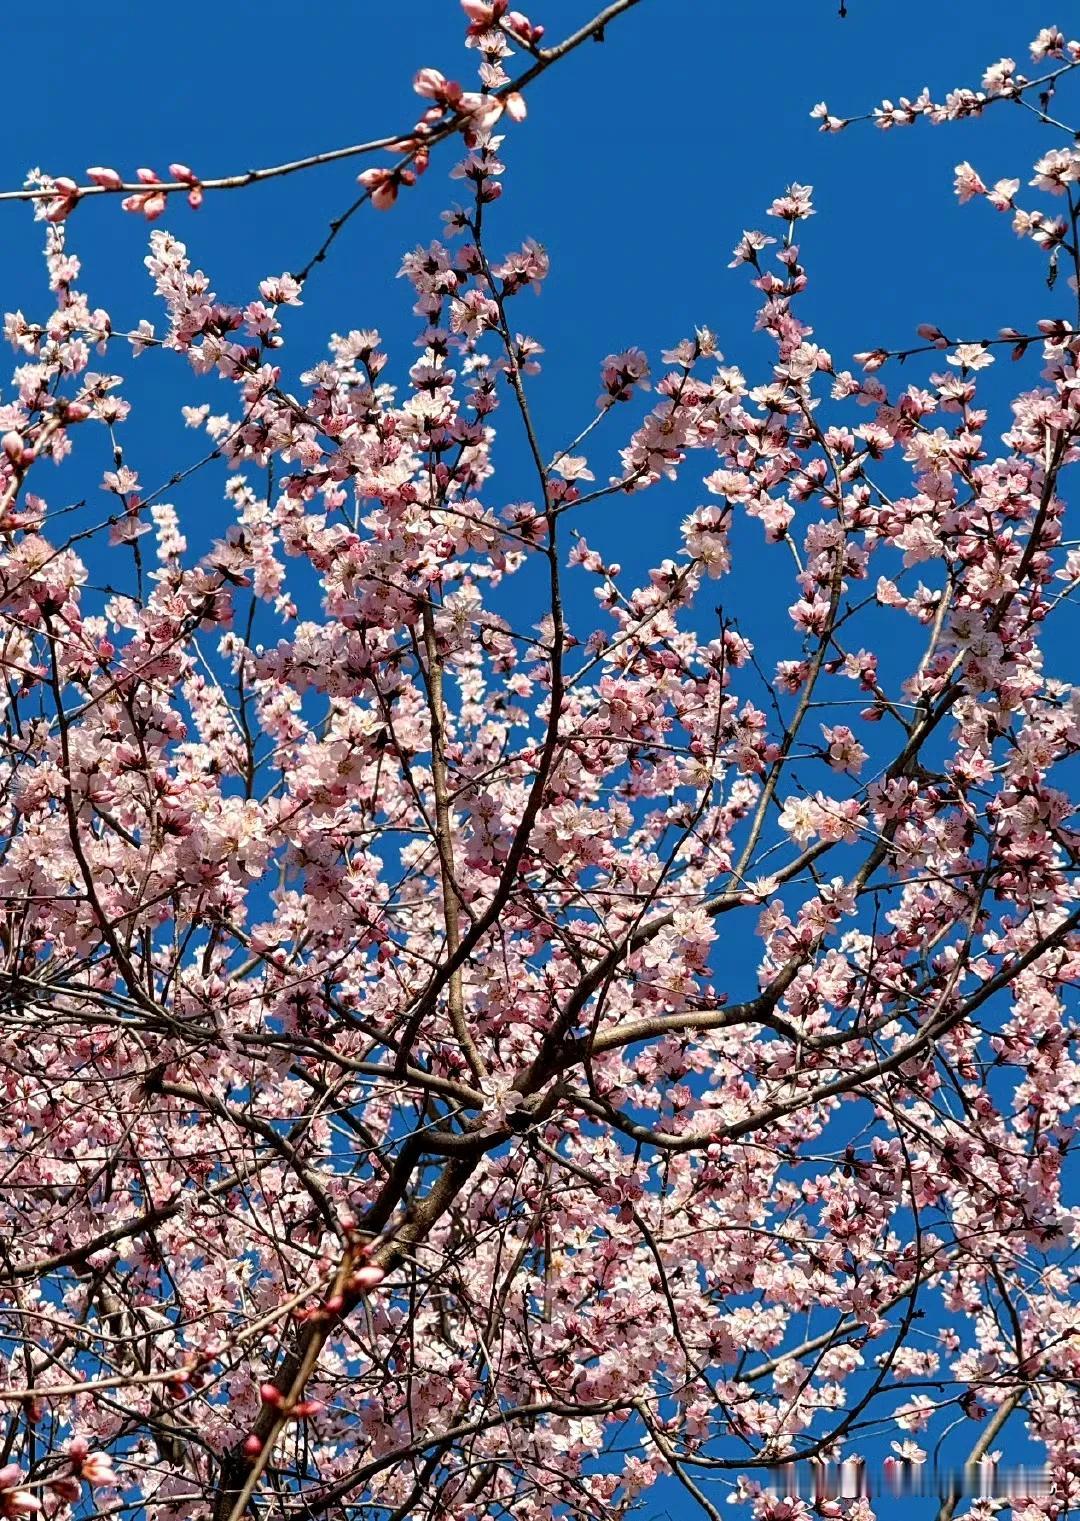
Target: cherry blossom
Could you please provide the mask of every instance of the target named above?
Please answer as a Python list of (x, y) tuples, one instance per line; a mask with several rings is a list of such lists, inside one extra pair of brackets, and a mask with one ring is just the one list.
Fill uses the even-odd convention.
[[(257, 176), (199, 180), (189, 166), (28, 178), (51, 294), (3, 322), (14, 365), (0, 405), (0, 910), (4, 1421), (0, 1514), (231, 1521), (256, 1512), (619, 1521), (668, 1479), (716, 1521), (717, 1478), (762, 1521), (794, 1521), (812, 1512), (765, 1481), (777, 1462), (828, 1457), (865, 1489), (866, 1457), (917, 1466), (954, 1429), (978, 1462), (1009, 1427), (1041, 1444), (1053, 1483), (1023, 1517), (1056, 1516), (1080, 1485), (1076, 1145), (1080, 699), (1057, 636), (1080, 579), (1067, 473), (1080, 461), (1080, 311), (966, 336), (928, 319), (906, 350), (883, 328), (843, 362), (804, 298), (828, 249), (830, 215), (801, 183), (762, 198), (775, 235), (734, 228), (733, 286), (748, 290), (746, 369), (724, 357), (709, 326), (590, 360), (575, 426), (547, 414), (532, 312), (560, 271), (539, 240), (510, 232), (515, 140), (530, 82), (630, 8), (620, 0), (559, 44), (505, 0), (465, 0), (465, 68), (418, 70), (421, 121), (336, 156), (375, 155), (353, 207), (390, 211), (444, 147), (454, 203), (400, 262), (399, 305), (415, 317), (415, 348), (385, 344), (367, 306), (314, 347), (291, 326), (335, 235), (303, 271), (252, 273), (227, 299), (171, 223)], [(1034, 80), (1003, 57), (939, 100), (927, 91), (819, 125), (943, 126), (1067, 87), (1080, 47), (1050, 26), (1033, 43)], [(1078, 275), (1075, 148), (1055, 140), (1027, 181), (956, 169), (959, 198), (1007, 210), (1039, 263)], [(86, 291), (76, 250), (80, 218), (111, 213), (114, 195), (147, 220), (147, 312), (116, 325)], [(155, 483), (125, 425), (159, 375), (184, 384), (183, 438), (202, 437), (201, 461)], [(873, 1521), (867, 1495), (816, 1509)]]

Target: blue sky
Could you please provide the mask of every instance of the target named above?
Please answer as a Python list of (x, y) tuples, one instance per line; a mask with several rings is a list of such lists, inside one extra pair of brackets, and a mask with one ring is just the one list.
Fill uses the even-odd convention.
[[(802, 313), (840, 364), (858, 349), (911, 342), (917, 322), (934, 321), (953, 337), (977, 338), (1067, 309), (1064, 283), (1048, 297), (1041, 255), (982, 204), (959, 208), (952, 193), (952, 165), (969, 157), (988, 181), (1010, 173), (1026, 180), (1034, 152), (1052, 142), (1013, 107), (997, 106), (983, 122), (883, 133), (862, 125), (836, 137), (819, 134), (807, 114), (818, 99), (843, 116), (895, 96), (977, 83), (983, 67), (1005, 53), (1022, 60), (1037, 28), (1069, 17), (1033, 0), (849, 0), (847, 20), (837, 18), (835, 0), (778, 0), (769, 8), (742, 0), (650, 0), (541, 80), (529, 94), (529, 118), (507, 141), (507, 192), (490, 217), (495, 246), (533, 235), (549, 249), (553, 269), (540, 303), (522, 296), (513, 317), (547, 350), (533, 393), (547, 455), (590, 419), (603, 355), (635, 343), (654, 355), (703, 323), (714, 329), (727, 356), (750, 371), (768, 352), (750, 333), (755, 302), (744, 272), (726, 269), (741, 230), (762, 224), (765, 205), (792, 179), (813, 185), (818, 213), (800, 240), (812, 283)], [(79, 178), (88, 164), (164, 169), (179, 159), (207, 177), (296, 157), (408, 126), (417, 113), (409, 82), (417, 66), (433, 65), (471, 85), (457, 0), (326, 0), (318, 6), (265, 0), (183, 6), (61, 3), (5, 18), (6, 129), (0, 140), (0, 185), (17, 187), (31, 166)], [(446, 178), (452, 147), (391, 213), (357, 216), (306, 288), (304, 309), (288, 316), (286, 360), (294, 374), (322, 355), (329, 331), (378, 326), (398, 377), (414, 356), (410, 290), (395, 278), (403, 251), (440, 233), (438, 212), (458, 197)], [(301, 266), (354, 193), (357, 165), (345, 164), (209, 200), (198, 214), (178, 204), (160, 223), (184, 240), (224, 300), (247, 302), (261, 277)], [(102, 199), (81, 206), (69, 225), (92, 303), (106, 306), (118, 327), (159, 317), (144, 268), (147, 225)], [(204, 399), (183, 363), (166, 356), (156, 366), (127, 432), (130, 462), (150, 488), (201, 451), (179, 420), (180, 403)], [(619, 558), (649, 563), (674, 551), (677, 521), (700, 500), (694, 471), (685, 485), (607, 506), (603, 528), (623, 536)], [(25, 207), (0, 205), (1, 306), (38, 318), (47, 309), (39, 233)], [(194, 545), (222, 522), (220, 476), (200, 475), (173, 494)], [(583, 0), (550, 0), (530, 12), (555, 41), (593, 13)], [(497, 488), (501, 502), (525, 495), (511, 450)], [(652, 1507), (682, 1517), (684, 1496), (675, 1489)], [(89, 464), (88, 487), (108, 465), (103, 440)], [(1011, 377), (1000, 363), (986, 387), (1000, 398)]]

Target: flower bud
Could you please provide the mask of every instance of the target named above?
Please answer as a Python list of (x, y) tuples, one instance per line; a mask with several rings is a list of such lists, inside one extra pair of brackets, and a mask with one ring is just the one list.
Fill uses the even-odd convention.
[(415, 75), (413, 81), (413, 88), (416, 93), (424, 97), (435, 99), (441, 98), (448, 82), (446, 78), (439, 70), (429, 67), (420, 69)]
[(363, 1293), (368, 1292), (376, 1287), (382, 1282), (386, 1275), (383, 1269), (374, 1265), (366, 1265), (356, 1269), (351, 1279), (351, 1288), (356, 1292)]

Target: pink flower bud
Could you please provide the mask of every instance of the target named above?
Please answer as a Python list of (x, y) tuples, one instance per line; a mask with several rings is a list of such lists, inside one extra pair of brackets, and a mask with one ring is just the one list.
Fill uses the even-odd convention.
[(279, 1409), (284, 1402), (284, 1398), (279, 1389), (272, 1382), (265, 1382), (260, 1387), (260, 1395), (263, 1403)]
[(95, 184), (110, 190), (118, 190), (123, 182), (118, 172), (111, 168), (105, 167), (92, 167), (87, 170), (87, 177)]
[(0, 1514), (8, 1517), (33, 1514), (41, 1510), (41, 1502), (28, 1490), (17, 1487), (25, 1477), (17, 1464), (10, 1463), (0, 1468)]
[(396, 179), (392, 171), (385, 168), (374, 168), (365, 171), (358, 176), (358, 182), (370, 192), (372, 205), (379, 210), (389, 209), (395, 202), (398, 188)]
[(0, 440), (0, 445), (10, 461), (16, 463), (20, 461), (23, 453), (23, 442), (21, 436), (16, 431), (7, 431)]
[(96, 1452), (90, 1454), (82, 1460), (80, 1474), (91, 1487), (107, 1486), (116, 1482), (116, 1476), (113, 1470), (111, 1456), (106, 1453)]
[(512, 92), (505, 97), (503, 103), (506, 114), (515, 122), (523, 121), (527, 113), (527, 106), (524, 97), (518, 92)]
[(521, 12), (516, 10), (507, 12), (506, 20), (508, 27), (524, 42), (531, 45), (536, 45), (544, 33), (544, 27), (531, 22), (529, 18)]
[(141, 167), (136, 170), (136, 177), (144, 184), (155, 184), (160, 183), (158, 175), (151, 168)]
[(188, 166), (181, 163), (170, 163), (169, 168), (170, 178), (176, 181), (187, 182), (189, 183), (195, 181), (195, 176), (192, 170)]
[(386, 1275), (383, 1269), (374, 1265), (368, 1265), (357, 1268), (352, 1276), (351, 1287), (356, 1292), (363, 1293), (368, 1292), (376, 1287), (382, 1282)]
[(263, 1449), (263, 1441), (254, 1433), (250, 1433), (243, 1443), (243, 1450), (246, 1456), (252, 1458), (257, 1458)]
[(419, 70), (414, 77), (413, 82), (414, 91), (421, 96), (433, 99), (441, 99), (448, 81), (445, 76), (435, 68), (426, 67)]

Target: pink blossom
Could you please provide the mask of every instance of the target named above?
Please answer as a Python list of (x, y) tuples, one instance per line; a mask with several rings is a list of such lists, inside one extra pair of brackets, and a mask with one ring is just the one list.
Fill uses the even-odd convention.
[(1056, 195), (1063, 194), (1068, 186), (1080, 180), (1080, 151), (1069, 148), (1052, 150), (1041, 157), (1035, 164), (1036, 173), (1030, 184), (1040, 189)]
[(16, 1517), (35, 1513), (43, 1509), (40, 1499), (29, 1490), (20, 1486), (20, 1482), (25, 1476), (17, 1463), (9, 1463), (0, 1468), (0, 1514), (9, 1517)]
[(1065, 39), (1064, 34), (1055, 26), (1049, 26), (1041, 29), (1030, 45), (1030, 52), (1032, 57), (1036, 62), (1048, 57), (1060, 57), (1064, 55)]
[(957, 367), (973, 370), (979, 370), (987, 367), (994, 362), (994, 357), (983, 344), (962, 344), (957, 346), (953, 352), (947, 356), (946, 362)]
[(955, 173), (955, 191), (959, 201), (962, 205), (976, 196), (986, 194), (986, 187), (981, 178), (968, 162), (964, 161), (956, 166)]
[(831, 114), (825, 102), (819, 102), (812, 109), (810, 113), (811, 118), (820, 122), (820, 132), (837, 132), (842, 130), (848, 125), (846, 121)]
[(121, 175), (114, 169), (103, 167), (92, 167), (86, 170), (87, 176), (93, 183), (110, 190), (118, 190), (123, 183)]
[(812, 187), (794, 183), (788, 187), (785, 195), (774, 200), (769, 208), (768, 214), (781, 219), (791, 221), (806, 219), (814, 214), (811, 201)]

